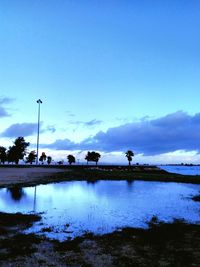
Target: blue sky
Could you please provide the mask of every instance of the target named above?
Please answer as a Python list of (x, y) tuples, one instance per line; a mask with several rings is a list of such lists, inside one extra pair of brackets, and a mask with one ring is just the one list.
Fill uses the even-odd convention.
[(40, 138), (41, 148), (56, 159), (65, 159), (67, 154), (71, 153), (83, 160), (86, 151), (94, 149), (101, 152), (103, 162), (122, 162), (126, 160), (123, 154), (128, 148), (136, 152), (135, 161), (148, 163), (189, 162), (199, 163), (200, 137), (199, 103), (200, 93), (200, 37), (199, 33), (200, 23), (200, 1), (83, 1), (52, 0), (40, 1), (22, 1), (1, 0), (0, 5), (0, 117), (1, 122), (0, 137), (0, 144), (8, 147), (17, 136), (23, 135), (35, 148), (37, 124), (37, 99), (42, 98), (41, 115), (42, 126)]

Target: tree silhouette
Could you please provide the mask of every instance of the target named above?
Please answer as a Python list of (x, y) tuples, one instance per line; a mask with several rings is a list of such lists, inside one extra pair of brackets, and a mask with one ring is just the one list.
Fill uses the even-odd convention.
[(44, 164), (44, 160), (45, 162), (47, 157), (45, 153), (46, 152), (42, 152), (41, 157), (40, 155), (39, 161), (43, 163), (41, 164)]
[(95, 162), (96, 164), (96, 166), (98, 162), (100, 157), (102, 156), (97, 152), (93, 151), (92, 152), (88, 151), (87, 156), (86, 154), (85, 160), (87, 160), (87, 165), (89, 161)]
[(129, 163), (129, 167), (131, 165), (132, 157), (133, 159), (134, 155), (133, 151), (129, 150), (125, 153), (125, 157), (126, 156)]
[(49, 156), (48, 155), (47, 160), (48, 165), (50, 165), (51, 164), (52, 158), (53, 157)]
[(68, 162), (71, 166), (72, 163), (75, 163), (75, 157), (73, 155), (69, 155), (67, 156)]
[(6, 148), (2, 146), (0, 146), (0, 162), (4, 164), (7, 159)]
[(26, 159), (26, 163), (28, 163), (33, 164), (31, 163), (35, 162), (37, 155), (35, 151), (31, 151)]
[(10, 164), (10, 162), (14, 163), (15, 161), (16, 150), (15, 146), (10, 146), (7, 152), (7, 159)]
[(14, 163), (18, 164), (20, 159), (23, 159), (27, 152), (27, 147), (28, 147), (30, 143), (25, 141), (24, 137), (19, 137), (15, 139), (14, 144), (13, 146), (9, 147), (9, 149), (7, 153), (8, 161), (11, 162), (16, 162)]

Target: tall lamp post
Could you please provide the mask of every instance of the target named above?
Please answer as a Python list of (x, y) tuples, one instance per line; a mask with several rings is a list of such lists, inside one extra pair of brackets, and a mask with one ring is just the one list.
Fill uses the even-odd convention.
[(40, 104), (42, 104), (42, 103), (41, 99), (39, 99), (37, 100), (38, 106), (38, 124), (37, 139), (37, 154), (36, 165), (38, 165), (38, 157), (39, 143), (39, 139), (40, 125)]

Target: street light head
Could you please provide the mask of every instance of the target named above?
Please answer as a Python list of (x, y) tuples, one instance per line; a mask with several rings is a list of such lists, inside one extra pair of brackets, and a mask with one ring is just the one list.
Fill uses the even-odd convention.
[(38, 98), (37, 103), (42, 103), (41, 99), (39, 99)]

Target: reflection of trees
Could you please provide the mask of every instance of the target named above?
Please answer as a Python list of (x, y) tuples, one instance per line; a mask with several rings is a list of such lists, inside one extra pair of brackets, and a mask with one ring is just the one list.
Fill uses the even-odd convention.
[(10, 194), (13, 200), (17, 201), (21, 200), (21, 199), (25, 194), (23, 188), (15, 186), (15, 187), (7, 189), (7, 190)]
[(87, 179), (87, 184), (95, 184), (99, 181), (93, 178), (92, 178), (88, 180)]
[(134, 180), (132, 179), (128, 179), (126, 180), (128, 187), (130, 187), (131, 188), (134, 182)]

